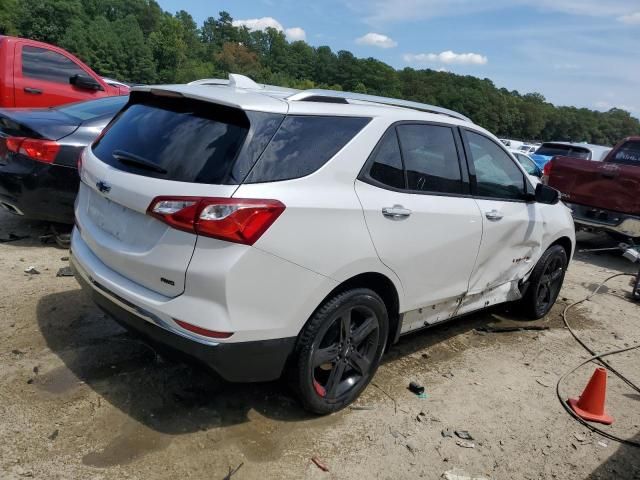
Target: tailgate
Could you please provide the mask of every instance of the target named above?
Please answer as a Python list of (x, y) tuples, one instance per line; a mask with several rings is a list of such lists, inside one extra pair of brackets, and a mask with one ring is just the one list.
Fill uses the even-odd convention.
[(76, 204), (76, 220), (81, 237), (95, 255), (107, 266), (122, 276), (155, 292), (172, 298), (184, 292), (186, 272), (196, 245), (197, 235), (193, 232), (176, 229), (145, 213), (155, 198), (160, 196), (183, 197), (231, 197), (238, 184), (226, 184), (220, 180), (230, 170), (247, 135), (248, 121), (240, 112), (218, 111), (212, 103), (204, 105), (180, 99), (142, 99), (125, 107), (96, 142), (84, 152), (80, 171), (81, 183)]
[(631, 214), (640, 214), (640, 208), (640, 167), (615, 163), (590, 161), (566, 157), (555, 157), (549, 175), (548, 184), (562, 192), (564, 201), (602, 209)]

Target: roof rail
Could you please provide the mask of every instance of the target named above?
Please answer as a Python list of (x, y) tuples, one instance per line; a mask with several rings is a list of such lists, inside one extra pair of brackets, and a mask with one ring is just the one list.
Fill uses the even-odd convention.
[(294, 94), (287, 99), (291, 101), (303, 101), (308, 100), (315, 101), (319, 101), (319, 97), (325, 97), (327, 100), (341, 98), (341, 99), (367, 102), (403, 108), (407, 108), (425, 112), (445, 115), (468, 122), (473, 123), (471, 119), (455, 111), (427, 104), (393, 98), (348, 92), (319, 89), (309, 89)]

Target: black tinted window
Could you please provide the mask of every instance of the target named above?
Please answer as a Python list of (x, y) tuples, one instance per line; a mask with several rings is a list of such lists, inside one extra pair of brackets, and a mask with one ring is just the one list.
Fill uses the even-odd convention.
[(252, 170), (247, 179), (248, 183), (266, 182), (298, 178), (311, 174), (322, 166), (329, 160), (341, 149), (369, 122), (369, 118), (345, 117), (310, 116), (288, 116), (283, 121), (280, 127)]
[(184, 99), (149, 99), (142, 103), (134, 103), (121, 112), (110, 125), (103, 137), (92, 146), (94, 154), (104, 162), (119, 169), (142, 175), (178, 181), (215, 184), (226, 183), (231, 169), (249, 129), (249, 121), (242, 111)]
[(128, 101), (128, 96), (113, 96), (94, 100), (86, 101), (65, 105), (61, 107), (57, 107), (58, 110), (78, 120), (85, 121), (104, 116), (108, 117), (116, 114)]
[(405, 188), (405, 180), (400, 151), (396, 131), (392, 128), (386, 132), (374, 154), (369, 173), (369, 177), (385, 185), (396, 188)]
[(569, 145), (544, 143), (535, 153), (536, 154), (546, 156), (565, 156), (584, 159), (591, 159), (590, 150), (583, 148)]
[(86, 76), (88, 74), (75, 63), (63, 55), (47, 49), (29, 46), (22, 47), (22, 70), (23, 76), (49, 81), (68, 84), (70, 77), (77, 74)]
[(451, 128), (433, 125), (401, 125), (397, 127), (405, 167), (407, 172), (408, 189), (418, 191), (448, 193), (462, 193), (463, 191), (459, 161), (453, 132)]
[(467, 131), (467, 137), (476, 174), (476, 180), (477, 196), (507, 199), (522, 199), (525, 191), (524, 174), (502, 148), (488, 138), (476, 133)]

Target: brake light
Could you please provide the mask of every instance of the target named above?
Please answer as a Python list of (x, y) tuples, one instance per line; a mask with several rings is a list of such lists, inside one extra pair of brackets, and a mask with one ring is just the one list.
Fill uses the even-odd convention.
[(8, 150), (15, 153), (19, 153), (25, 155), (34, 160), (45, 163), (52, 163), (55, 159), (60, 149), (60, 145), (56, 142), (51, 140), (37, 139), (22, 137), (10, 137), (6, 139), (6, 145)]
[(253, 245), (281, 214), (285, 209), (285, 205), (276, 200), (221, 198), (197, 197), (162, 197), (154, 198), (147, 210), (148, 214), (155, 217), (174, 228), (196, 234), (242, 244)]
[(553, 159), (552, 159), (544, 165), (543, 170), (543, 175), (541, 180), (544, 185), (548, 184), (550, 174), (552, 170)]

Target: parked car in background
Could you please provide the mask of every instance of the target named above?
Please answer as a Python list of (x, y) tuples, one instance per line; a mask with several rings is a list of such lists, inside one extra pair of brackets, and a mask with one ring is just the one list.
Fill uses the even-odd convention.
[(538, 148), (538, 147), (533, 145), (527, 144), (523, 144), (525, 145), (520, 146), (518, 150), (523, 153), (526, 154), (534, 153)]
[(418, 103), (354, 93), (323, 90), (287, 91), (257, 84), (245, 77), (233, 75), (227, 85), (181, 85), (132, 88), (130, 102), (83, 156), (70, 257), (77, 278), (98, 305), (130, 329), (155, 342), (193, 356), (232, 382), (276, 380), (287, 366), (304, 408), (317, 413), (335, 412), (355, 400), (372, 379), (387, 345), (402, 335), (498, 303), (517, 300), (524, 314), (538, 319), (547, 313), (557, 298), (575, 244), (573, 222), (557, 191), (539, 183), (535, 188), (527, 174), (496, 137), (456, 112)]
[(563, 142), (545, 142), (530, 156), (540, 168), (544, 168), (545, 164), (555, 156), (563, 156), (576, 158), (595, 161), (601, 161), (611, 149), (611, 147), (585, 143)]
[(571, 208), (577, 227), (606, 231), (622, 237), (640, 239), (640, 137), (630, 137), (620, 141), (600, 163), (576, 158), (556, 157), (544, 167), (544, 181), (561, 192), (565, 203)]
[(512, 150), (511, 152), (518, 161), (529, 175), (534, 178), (536, 182), (540, 181), (542, 175), (542, 171), (531, 158), (530, 156), (518, 150)]
[(13, 213), (35, 219), (69, 224), (73, 224), (73, 205), (78, 189), (77, 163), (82, 150), (95, 139), (111, 119), (127, 102), (129, 96), (116, 96), (44, 109), (0, 109), (0, 206)]
[(27, 39), (0, 35), (0, 108), (27, 107), (46, 107), (87, 100), (128, 94), (129, 87), (121, 83), (117, 84), (109, 83), (73, 55), (61, 48), (45, 43)]

